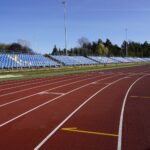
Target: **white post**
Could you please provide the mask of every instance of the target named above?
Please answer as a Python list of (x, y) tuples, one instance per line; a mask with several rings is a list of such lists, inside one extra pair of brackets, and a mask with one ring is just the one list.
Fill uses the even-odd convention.
[(66, 56), (67, 54), (67, 30), (66, 17), (66, 0), (65, 0), (61, 3), (64, 5), (64, 25), (65, 39), (65, 46)]

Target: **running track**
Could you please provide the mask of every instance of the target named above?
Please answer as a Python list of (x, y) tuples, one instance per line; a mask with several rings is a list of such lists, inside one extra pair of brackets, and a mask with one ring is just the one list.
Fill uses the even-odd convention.
[(53, 77), (48, 77), (32, 79), (21, 79), (13, 81), (4, 81), (0, 82), (0, 150), (82, 150), (150, 150), (150, 123), (149, 119), (150, 111), (150, 65), (145, 66), (107, 71), (101, 71)]

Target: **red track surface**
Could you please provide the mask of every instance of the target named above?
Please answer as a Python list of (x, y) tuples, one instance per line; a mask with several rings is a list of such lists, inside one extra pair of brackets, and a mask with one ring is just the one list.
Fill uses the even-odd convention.
[(119, 69), (111, 71), (85, 73), (73, 75), (68, 75), (56, 77), (51, 77), (32, 79), (25, 79), (13, 81), (0, 82), (0, 150), (31, 150), (35, 149), (50, 150), (119, 150), (146, 150), (150, 149), (150, 124), (149, 120), (150, 110), (150, 66), (143, 66), (141, 67), (137, 67), (125, 69)]

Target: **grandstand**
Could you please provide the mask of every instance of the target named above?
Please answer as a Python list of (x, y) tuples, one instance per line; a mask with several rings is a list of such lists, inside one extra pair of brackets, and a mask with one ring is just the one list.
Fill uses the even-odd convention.
[(50, 55), (50, 58), (48, 58), (38, 54), (19, 54), (5, 53), (1, 54), (0, 55), (0, 69), (7, 69), (26, 68), (32, 68), (51, 67), (56, 67), (64, 65), (65, 66), (70, 66), (89, 65), (108, 64), (131, 63), (148, 62), (150, 62), (150, 58), (129, 57), (113, 57), (95, 56), (90, 56), (86, 57), (82, 56), (62, 56)]
[(36, 55), (38, 54), (33, 55), (29, 54), (0, 54), (0, 69), (10, 69), (21, 68), (25, 68), (42, 67), (54, 67), (59, 66), (61, 65), (56, 62), (52, 60), (41, 55)]
[(66, 66), (71, 66), (84, 65), (88, 65), (105, 64), (112, 64), (127, 63), (131, 63), (146, 62), (150, 62), (150, 58), (146, 58), (132, 57), (112, 57), (96, 56), (90, 56), (86, 57), (82, 56), (65, 56), (51, 55), (52, 58), (65, 65)]
[(110, 57), (111, 59), (116, 60), (121, 63), (130, 63), (131, 61), (126, 58), (120, 57)]
[(150, 58), (144, 58), (143, 57), (144, 61), (149, 62), (150, 62)]
[(131, 63), (146, 62), (150, 62), (150, 58), (146, 58), (132, 57), (106, 57), (94, 56), (90, 56), (88, 57), (102, 64), (110, 64), (125, 63)]
[(90, 59), (83, 56), (58, 56), (52, 55), (54, 56), (50, 56), (62, 63), (67, 66), (69, 66), (74, 65), (72, 66), (79, 65), (92, 65), (99, 64), (95, 61)]
[(136, 62), (134, 63), (141, 62), (145, 62), (147, 61), (143, 58), (135, 57), (127, 57), (126, 59), (130, 61), (131, 62)]
[(95, 56), (91, 56), (87, 57), (101, 64), (112, 64), (119, 63), (119, 61), (114, 59), (109, 58), (109, 57)]

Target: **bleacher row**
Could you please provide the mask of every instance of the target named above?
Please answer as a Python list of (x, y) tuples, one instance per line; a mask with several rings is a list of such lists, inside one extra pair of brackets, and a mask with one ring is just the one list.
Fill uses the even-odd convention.
[(23, 68), (40, 67), (54, 67), (58, 65), (58, 66), (60, 65), (56, 62), (52, 60), (41, 55), (37, 55), (21, 54), (0, 54), (0, 69), (4, 69), (19, 68)]
[(52, 57), (56, 60), (57, 60), (65, 65), (69, 66), (74, 65), (86, 65), (103, 64), (113, 64), (124, 63), (128, 63), (145, 62), (150, 62), (150, 58), (146, 58), (132, 57), (113, 57), (91, 56), (86, 57), (80, 56), (50, 56)]
[(51, 59), (49, 58), (43, 57), (45, 56), (34, 54), (36, 55), (26, 54), (0, 54), (0, 69), (4, 69), (23, 68), (28, 68), (51, 67), (55, 67), (63, 65), (68, 66), (87, 65), (91, 65), (106, 64), (110, 64), (127, 63), (146, 62), (150, 62), (150, 58), (146, 58), (130, 57), (110, 57), (92, 56), (87, 57), (79, 56), (57, 56), (51, 55)]
[(57, 60), (65, 65), (69, 66), (84, 65), (93, 65), (98, 63), (95, 61), (82, 56), (50, 56), (52, 57), (56, 60)]

